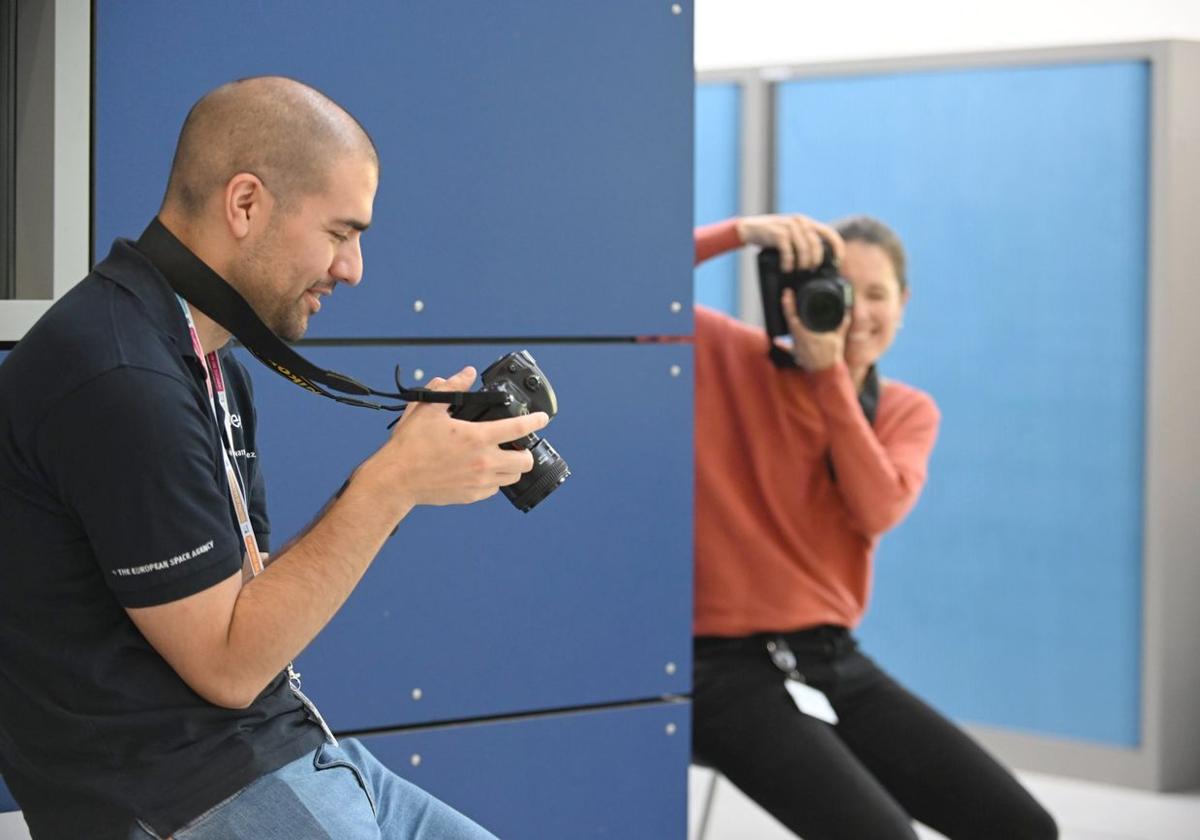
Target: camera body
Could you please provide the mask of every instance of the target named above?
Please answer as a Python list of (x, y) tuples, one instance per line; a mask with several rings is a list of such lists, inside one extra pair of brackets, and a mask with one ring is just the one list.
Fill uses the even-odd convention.
[(759, 280), (766, 330), (771, 337), (788, 335), (790, 331), (782, 309), (781, 296), (784, 289), (791, 288), (795, 294), (797, 314), (802, 324), (811, 332), (829, 332), (837, 329), (854, 303), (854, 293), (852, 285), (839, 275), (837, 262), (831, 249), (826, 246), (822, 264), (813, 270), (781, 271), (779, 251), (773, 248), (763, 248), (758, 257)]
[[(506, 399), (495, 405), (465, 405), (451, 410), (451, 415), (458, 419), (470, 421), (486, 421), (518, 416), (542, 410), (552, 419), (557, 412), (557, 398), (549, 381), (528, 351), (522, 350), (502, 356), (483, 371), (480, 391), (502, 394)], [(534, 457), (534, 467), (514, 484), (500, 488), (512, 504), (523, 512), (528, 512), (560, 485), (570, 476), (569, 467), (547, 440), (533, 433), (522, 438), (502, 444), (502, 448), (517, 450), (528, 449)]]

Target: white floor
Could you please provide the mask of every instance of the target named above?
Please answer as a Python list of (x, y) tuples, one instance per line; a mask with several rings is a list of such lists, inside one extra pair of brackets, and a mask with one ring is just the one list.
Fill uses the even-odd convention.
[[(1056, 817), (1062, 832), (1062, 840), (1200, 840), (1200, 792), (1185, 794), (1155, 794), (1022, 772), (1021, 778)], [(793, 836), (723, 779), (719, 782), (706, 840), (796, 840)], [(689, 838), (695, 837), (700, 808), (711, 777), (710, 771), (692, 768), (689, 772)], [(30, 840), (19, 814), (0, 814), (0, 840)], [(920, 828), (921, 838), (933, 840), (941, 836)]]
[[(1031, 773), (1019, 773), (1021, 779), (1057, 819), (1062, 840), (1200, 840), (1200, 791), (1184, 794), (1155, 794)], [(723, 778), (719, 780), (705, 840), (795, 840), (794, 836)], [(692, 768), (689, 772), (689, 838), (695, 838), (701, 806), (711, 778), (711, 771)], [(934, 840), (942, 835), (919, 827), (918, 832), (924, 840)]]

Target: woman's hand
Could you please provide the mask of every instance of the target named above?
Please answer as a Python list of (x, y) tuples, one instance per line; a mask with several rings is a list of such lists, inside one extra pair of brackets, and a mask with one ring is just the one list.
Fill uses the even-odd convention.
[(813, 332), (804, 327), (797, 313), (795, 301), (795, 294), (792, 289), (786, 288), (782, 294), (782, 307), (793, 341), (793, 345), (790, 350), (798, 366), (809, 371), (818, 371), (828, 369), (843, 360), (846, 335), (849, 329), (851, 318), (850, 311), (847, 312), (840, 326), (835, 330), (827, 332)]
[(823, 259), (825, 247), (831, 247), (839, 263), (844, 254), (844, 241), (834, 228), (802, 215), (790, 215), (777, 214), (743, 217), (737, 220), (736, 228), (742, 243), (776, 248), (780, 253), (780, 268), (786, 273), (800, 268), (806, 270), (818, 267)]

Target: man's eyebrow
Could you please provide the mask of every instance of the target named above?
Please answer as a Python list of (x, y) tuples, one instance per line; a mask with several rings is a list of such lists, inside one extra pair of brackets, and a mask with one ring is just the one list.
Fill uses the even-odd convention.
[(370, 226), (370, 222), (365, 222), (355, 219), (350, 219), (338, 219), (333, 223), (337, 226), (342, 226), (351, 228), (360, 232), (365, 232)]

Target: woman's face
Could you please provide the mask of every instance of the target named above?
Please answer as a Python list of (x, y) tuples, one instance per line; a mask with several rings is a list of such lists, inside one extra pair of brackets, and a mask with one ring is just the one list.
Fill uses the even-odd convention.
[(882, 357), (892, 343), (901, 321), (908, 294), (907, 290), (902, 292), (893, 264), (885, 251), (876, 245), (860, 241), (848, 241), (840, 269), (841, 275), (853, 285), (855, 299), (851, 323), (845, 342), (845, 359), (850, 369), (865, 369)]

